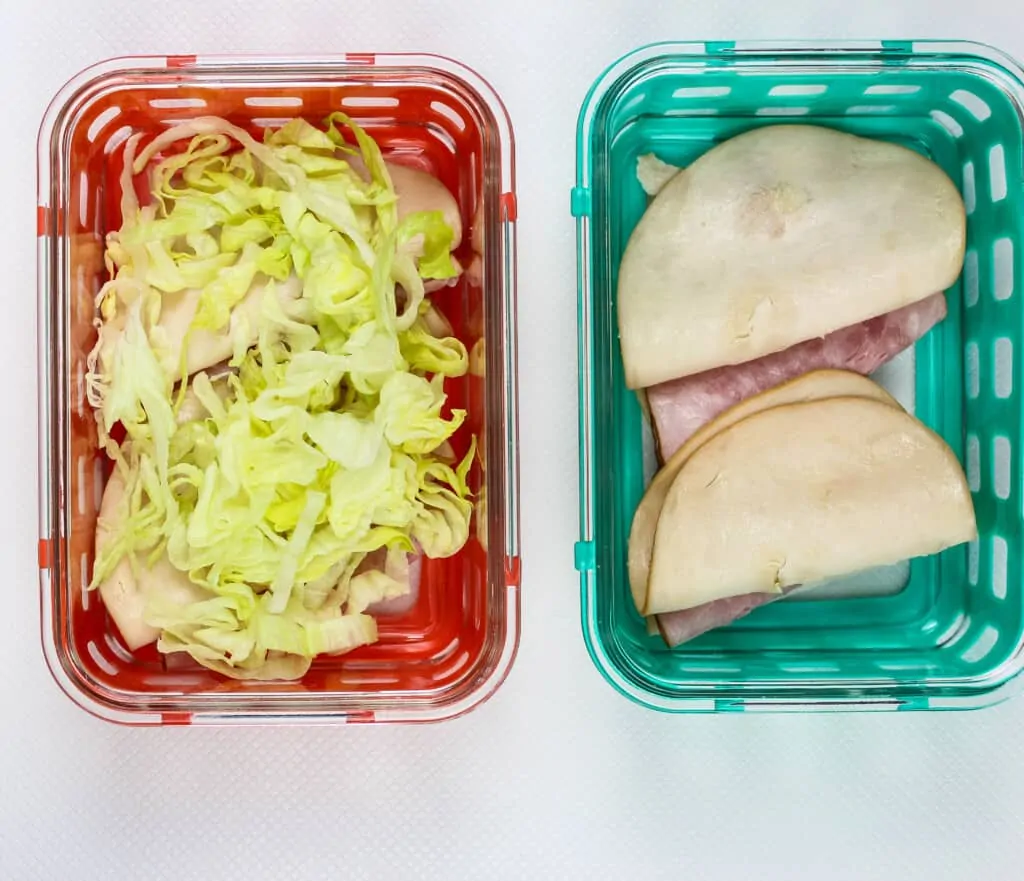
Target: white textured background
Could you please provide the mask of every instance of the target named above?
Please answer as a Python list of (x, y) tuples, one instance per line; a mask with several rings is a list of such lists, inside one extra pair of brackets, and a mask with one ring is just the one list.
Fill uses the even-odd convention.
[[(1011, 1), (685, 0), (520, 0), (477, 2), (130, 0), (0, 0), (0, 347), (4, 403), (0, 489), (0, 881), (143, 879), (281, 881), (312, 879), (576, 879), (712, 879), (1014, 881), (1024, 876), (1024, 699), (973, 714), (788, 717), (669, 717), (642, 711), (614, 693), (591, 667), (579, 633), (577, 580), (570, 561), (577, 530), (574, 234), (567, 203), (573, 175), (575, 117), (586, 89), (607, 62), (651, 40), (812, 37), (967, 38), (993, 43), (1024, 59), (1024, 17)], [(520, 656), (505, 686), (479, 711), (440, 726), (374, 729), (127, 730), (96, 721), (69, 703), (49, 678), (39, 649), (36, 570), (34, 140), (44, 104), (66, 79), (93, 60), (124, 53), (389, 51), (425, 49), (461, 58), (489, 78), (509, 107), (518, 140), (524, 621)]]

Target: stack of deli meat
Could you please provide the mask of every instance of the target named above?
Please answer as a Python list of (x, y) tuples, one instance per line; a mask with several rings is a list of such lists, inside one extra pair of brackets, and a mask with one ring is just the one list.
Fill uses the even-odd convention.
[[(905, 411), (868, 376), (946, 318), (948, 294), (963, 266), (966, 218), (962, 196), (940, 167), (906, 148), (813, 125), (769, 125), (738, 135), (713, 147), (688, 167), (666, 175), (662, 165), (652, 201), (628, 241), (619, 273), (618, 324), (627, 385), (643, 396), (657, 442), (660, 467), (634, 516), (629, 545), (629, 583), (638, 609), (673, 647), (812, 582), (939, 551), (977, 537), (973, 505), (960, 464), (944, 442)], [(885, 523), (915, 523), (886, 537)]]

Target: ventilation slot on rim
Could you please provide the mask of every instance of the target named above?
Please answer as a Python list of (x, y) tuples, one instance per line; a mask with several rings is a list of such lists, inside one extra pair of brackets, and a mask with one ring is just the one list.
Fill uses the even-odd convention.
[(870, 86), (864, 90), (864, 95), (906, 95), (915, 94), (923, 88), (919, 85), (895, 85), (882, 84)]
[(207, 106), (206, 100), (198, 97), (186, 97), (184, 98), (158, 98), (149, 100), (149, 105), (156, 109), (198, 108)]
[(972, 215), (976, 207), (976, 194), (975, 169), (973, 161), (967, 161), (963, 166), (962, 174), (963, 182), (963, 196), (967, 215)]
[(432, 101), (430, 105), (432, 109), (452, 122), (459, 131), (465, 131), (466, 127), (466, 123), (463, 117), (453, 108), (444, 102), (436, 101)]
[(1011, 441), (1005, 436), (999, 435), (994, 438), (993, 445), (993, 474), (994, 490), (997, 497), (1004, 500), (1008, 498), (1010, 493), (1011, 471), (1010, 457), (1011, 453)]
[(131, 653), (121, 641), (120, 637), (109, 631), (104, 634), (104, 641), (107, 646), (113, 655), (121, 661), (131, 663), (133, 659)]
[(722, 97), (731, 94), (731, 88), (727, 86), (703, 86), (701, 87), (686, 87), (677, 89), (672, 93), (672, 97), (677, 99), (715, 97)]
[(969, 399), (977, 399), (980, 393), (980, 379), (979, 348), (977, 342), (969, 341), (965, 348), (965, 365), (967, 394)]
[(980, 444), (977, 435), (968, 432), (966, 444), (966, 470), (969, 488), (973, 492), (980, 492)]
[(87, 644), (87, 651), (96, 664), (107, 674), (113, 676), (118, 673), (118, 667), (109, 659), (104, 655), (98, 644), (91, 639)]
[(765, 108), (759, 108), (756, 112), (756, 116), (801, 116), (809, 114), (811, 108), (807, 107), (769, 107)]
[(1000, 144), (996, 144), (989, 150), (990, 197), (993, 202), (999, 202), (1007, 196), (1007, 188), (1004, 147)]
[(848, 108), (846, 112), (850, 115), (859, 115), (882, 114), (890, 113), (897, 110), (896, 105), (855, 105)]
[(1005, 236), (996, 240), (993, 245), (993, 272), (994, 278), (993, 293), (996, 300), (1001, 301), (1008, 299), (1012, 296), (1014, 288), (1014, 281), (1013, 276), (1014, 268), (1013, 264), (1014, 258), (1012, 241)]
[(83, 516), (90, 513), (87, 509), (87, 497), (85, 477), (85, 458), (78, 457), (76, 464), (77, 484), (77, 505), (78, 513)]
[(298, 96), (249, 96), (244, 99), (244, 103), (248, 106), (253, 107), (269, 108), (300, 107), (303, 103), (303, 99)]
[(828, 86), (821, 84), (794, 84), (790, 85), (785, 84), (772, 87), (769, 91), (769, 96), (807, 96), (824, 94), (827, 90)]
[(82, 553), (79, 558), (80, 564), (80, 586), (81, 588), (80, 593), (82, 609), (86, 611), (90, 608), (91, 600), (91, 592), (87, 588), (91, 581), (90, 568), (90, 562), (88, 554)]
[(88, 226), (89, 204), (89, 178), (87, 172), (81, 171), (79, 177), (79, 216), (80, 222), (83, 227)]
[(930, 116), (944, 128), (957, 138), (961, 137), (964, 133), (962, 126), (951, 116), (943, 111), (937, 110), (932, 110)]
[(372, 108), (395, 107), (399, 105), (399, 100), (393, 96), (347, 96), (341, 99), (341, 105), (345, 107), (360, 108)]
[(98, 115), (89, 127), (87, 131), (87, 139), (91, 142), (95, 142), (100, 133), (107, 124), (120, 115), (121, 109), (117, 107), (109, 107)]
[(973, 249), (969, 249), (965, 256), (964, 268), (965, 302), (966, 306), (972, 307), (977, 304), (979, 297), (979, 272), (978, 253)]
[(444, 145), (453, 156), (457, 150), (457, 146), (455, 141), (451, 134), (445, 129), (433, 124), (430, 128), (435, 140)]
[(124, 125), (113, 132), (104, 145), (104, 155), (110, 155), (133, 134), (133, 130), (129, 125)]
[(999, 535), (993, 537), (992, 544), (992, 583), (991, 587), (993, 596), (1001, 600), (1007, 597), (1007, 577), (1008, 545), (1006, 540)]
[(977, 585), (979, 576), (979, 541), (976, 539), (970, 542), (968, 546), (968, 581), (973, 586)]
[(986, 625), (981, 635), (975, 643), (963, 652), (961, 656), (965, 662), (974, 663), (980, 661), (986, 657), (995, 646), (998, 641), (999, 631), (991, 625)]
[(961, 89), (951, 93), (949, 97), (956, 102), (965, 108), (979, 121), (984, 121), (991, 116), (991, 110), (987, 104), (978, 96), (970, 92)]
[(996, 397), (1002, 399), (1010, 398), (1013, 388), (1013, 343), (1008, 337), (998, 337), (994, 345), (994, 359), (995, 363), (994, 378), (994, 392)]
[(86, 383), (84, 369), (80, 363), (76, 368), (75, 377), (75, 410), (78, 415), (84, 417), (87, 415), (86, 406)]

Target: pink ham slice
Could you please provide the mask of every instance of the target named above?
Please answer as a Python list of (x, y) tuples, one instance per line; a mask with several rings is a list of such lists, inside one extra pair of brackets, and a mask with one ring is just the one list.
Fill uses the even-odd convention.
[(732, 623), (748, 614), (758, 607), (769, 603), (797, 589), (797, 585), (784, 590), (783, 594), (753, 593), (719, 599), (694, 608), (676, 612), (666, 613), (656, 616), (659, 631), (663, 639), (669, 647), (673, 648), (706, 632)]
[(946, 316), (947, 308), (944, 293), (937, 293), (919, 302), (749, 362), (717, 368), (650, 387), (645, 391), (658, 441), (661, 458), (664, 462), (700, 427), (739, 401), (812, 370), (828, 368), (845, 369), (868, 375), (919, 339)]
[(657, 615), (657, 624), (662, 637), (668, 646), (673, 648), (706, 632), (731, 623), (748, 614), (753, 610), (777, 598), (776, 594), (753, 593), (716, 600), (687, 610)]
[[(918, 340), (947, 315), (945, 294), (939, 293), (909, 306), (749, 362), (719, 368), (660, 384), (647, 389), (647, 398), (663, 461), (668, 459), (700, 427), (739, 401), (812, 370), (828, 368), (846, 369), (868, 375)], [(778, 594), (752, 593), (717, 600), (694, 608), (657, 616), (658, 629), (668, 646), (675, 647), (713, 629), (727, 625), (765, 604), (779, 598)]]

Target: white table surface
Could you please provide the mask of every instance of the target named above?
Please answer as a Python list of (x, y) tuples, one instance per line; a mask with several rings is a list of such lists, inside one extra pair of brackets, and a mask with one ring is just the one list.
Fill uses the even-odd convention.
[[(0, 436), (0, 561), (0, 881), (143, 879), (279, 881), (305, 879), (689, 879), (1008, 881), (1024, 876), (1024, 699), (970, 714), (672, 717), (641, 710), (613, 692), (591, 665), (580, 636), (572, 544), (577, 535), (575, 232), (568, 212), (577, 107), (604, 64), (639, 44), (661, 39), (837, 38), (964, 38), (991, 42), (1024, 59), (1024, 17), (1010, 0), (946, 2), (558, 0), (475, 2), (131, 0), (0, 0), (0, 256), (6, 279), (0, 316), (4, 429)], [(39, 644), (36, 556), (35, 137), (44, 104), (67, 78), (93, 61), (116, 54), (420, 50), (460, 57), (490, 78), (512, 114), (518, 146), (522, 473), (523, 633), (517, 665), (494, 699), (462, 719), (433, 726), (314, 729), (125, 729), (92, 719), (61, 694), (45, 668)]]

